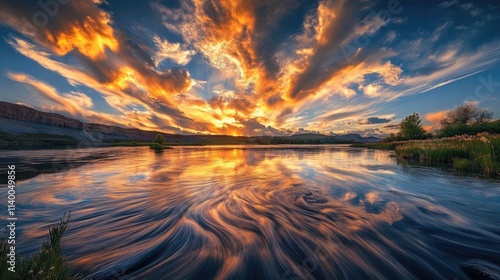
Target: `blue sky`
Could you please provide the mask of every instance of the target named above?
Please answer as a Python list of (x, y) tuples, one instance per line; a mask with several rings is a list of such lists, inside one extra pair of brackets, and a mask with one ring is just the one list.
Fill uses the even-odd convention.
[(179, 133), (200, 133), (242, 135), (284, 135), (298, 132), (347, 133), (382, 136), (394, 131), (402, 118), (414, 112), (420, 113), (428, 130), (437, 129), (439, 119), (450, 109), (466, 102), (473, 102), (500, 115), (500, 36), (496, 27), (500, 22), (500, 4), (496, 1), (412, 1), (408, 0), (364, 1), (331, 0), (323, 1), (221, 1), (200, 0), (178, 1), (94, 1), (58, 0), (36, 1), (0, 0), (0, 85), (0, 100), (27, 105), (41, 110), (56, 112), (85, 121)]

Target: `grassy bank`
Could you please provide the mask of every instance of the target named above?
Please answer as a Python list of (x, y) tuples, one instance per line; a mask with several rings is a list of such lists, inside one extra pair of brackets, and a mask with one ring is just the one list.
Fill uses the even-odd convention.
[(387, 150), (393, 150), (396, 148), (397, 144), (395, 143), (385, 143), (380, 142), (376, 143), (355, 143), (350, 145), (351, 147), (366, 148), (370, 149)]
[(7, 255), (10, 251), (11, 244), (8, 244), (7, 238), (0, 236), (0, 279), (45, 279), (49, 280), (56, 279), (80, 279), (80, 277), (68, 268), (65, 258), (62, 253), (62, 246), (61, 239), (67, 227), (70, 216), (66, 214), (58, 224), (49, 228), (49, 239), (43, 243), (41, 249), (33, 256), (26, 258), (21, 258), (16, 254), (15, 274), (7, 269), (10, 267), (8, 262)]
[(50, 146), (74, 146), (78, 145), (79, 141), (70, 136), (63, 135), (59, 135), (40, 133), (27, 133), (19, 135), (15, 135), (0, 131), (0, 147), (27, 147)]
[[(104, 142), (98, 145), (98, 146), (103, 147), (125, 147), (144, 146), (150, 146), (156, 144), (152, 142), (131, 141), (126, 141), (124, 142)], [(166, 142), (165, 146), (204, 146), (204, 144), (198, 143), (186, 143), (170, 142)]]
[(397, 156), (406, 159), (413, 159), (426, 164), (444, 164), (451, 167), (457, 171), (478, 173), (493, 177), (500, 177), (500, 136), (482, 135), (470, 137), (457, 137), (434, 140), (416, 141), (411, 141), (402, 145), (398, 145), (395, 149)]
[(399, 158), (418, 162), (427, 165), (449, 167), (458, 172), (464, 172), (478, 174), (489, 177), (500, 178), (500, 135), (481, 134), (474, 136), (459, 136), (446, 138), (425, 140), (415, 140), (387, 143), (383, 143), (356, 145), (352, 146), (371, 148), (375, 149), (394, 150)]

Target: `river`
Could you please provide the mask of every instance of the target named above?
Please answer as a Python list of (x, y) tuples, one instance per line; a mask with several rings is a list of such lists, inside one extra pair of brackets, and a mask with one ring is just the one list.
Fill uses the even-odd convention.
[[(2, 151), (1, 164), (16, 164), (17, 174), (23, 179), (17, 182), (17, 249), (21, 255), (33, 254), (47, 237), (48, 226), (57, 222), (64, 212), (71, 211), (71, 219), (64, 239), (64, 252), (70, 264), (95, 279), (251, 279), (467, 279), (479, 270), (498, 271), (500, 266), (500, 183), (467, 177), (458, 177), (434, 168), (401, 165), (385, 151), (361, 149), (338, 145), (320, 146), (242, 146), (176, 147), (157, 154), (146, 147), (128, 147), (58, 150)], [(1, 191), (0, 200), (6, 201), (7, 191)]]

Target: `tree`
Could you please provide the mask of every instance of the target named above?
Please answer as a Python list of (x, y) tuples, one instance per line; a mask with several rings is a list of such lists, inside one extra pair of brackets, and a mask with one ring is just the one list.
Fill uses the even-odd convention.
[(491, 120), (492, 120), (493, 114), (493, 112), (489, 112), (487, 109), (481, 108), (482, 109), (478, 109), (478, 111), (474, 117), (475, 124), (477, 125), (481, 125)]
[(447, 129), (456, 126), (476, 125), (480, 125), (492, 119), (493, 113), (483, 108), (478, 108), (474, 103), (469, 103), (460, 106), (454, 109), (449, 111), (444, 119), (440, 121), (440, 123), (443, 129)]
[(408, 139), (416, 139), (423, 138), (425, 134), (425, 131), (422, 126), (422, 121), (418, 113), (412, 113), (414, 114), (408, 116), (401, 121), (400, 126), (400, 133), (403, 138)]
[(166, 140), (164, 136), (160, 134), (157, 134), (153, 142), (161, 145), (165, 145), (166, 144)]

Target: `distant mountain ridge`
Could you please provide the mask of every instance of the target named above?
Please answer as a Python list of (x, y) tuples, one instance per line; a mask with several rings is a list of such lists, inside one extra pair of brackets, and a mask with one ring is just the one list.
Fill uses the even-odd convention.
[(42, 112), (26, 106), (0, 101), (0, 118), (11, 119), (21, 121), (29, 121), (55, 125), (67, 127), (78, 128), (83, 128), (84, 123), (78, 120), (66, 117), (60, 114), (47, 112)]
[(237, 137), (222, 135), (184, 135), (172, 134), (156, 131), (148, 131), (135, 128), (128, 128), (92, 123), (86, 123), (60, 114), (48, 112), (43, 112), (26, 106), (0, 101), (0, 131), (15, 135), (30, 134), (45, 134), (67, 136), (71, 137), (79, 141), (94, 142), (111, 141), (109, 140), (130, 141), (134, 140), (143, 141), (152, 141), (157, 134), (163, 134), (169, 142), (211, 144), (252, 144), (279, 143), (322, 144), (344, 142), (375, 142), (380, 139), (371, 137), (364, 138), (357, 134), (338, 135), (332, 136), (320, 134), (297, 134), (289, 136), (281, 136), (277, 137), (269, 136)]
[(125, 128), (93, 123), (87, 123), (55, 113), (43, 112), (26, 106), (0, 101), (0, 130), (6, 132), (13, 134), (34, 133), (45, 133), (52, 134), (67, 135), (81, 141), (101, 141), (107, 139), (129, 140), (133, 139), (138, 140), (149, 141), (154, 138), (156, 134), (161, 133), (154, 131), (147, 131), (134, 128)]

